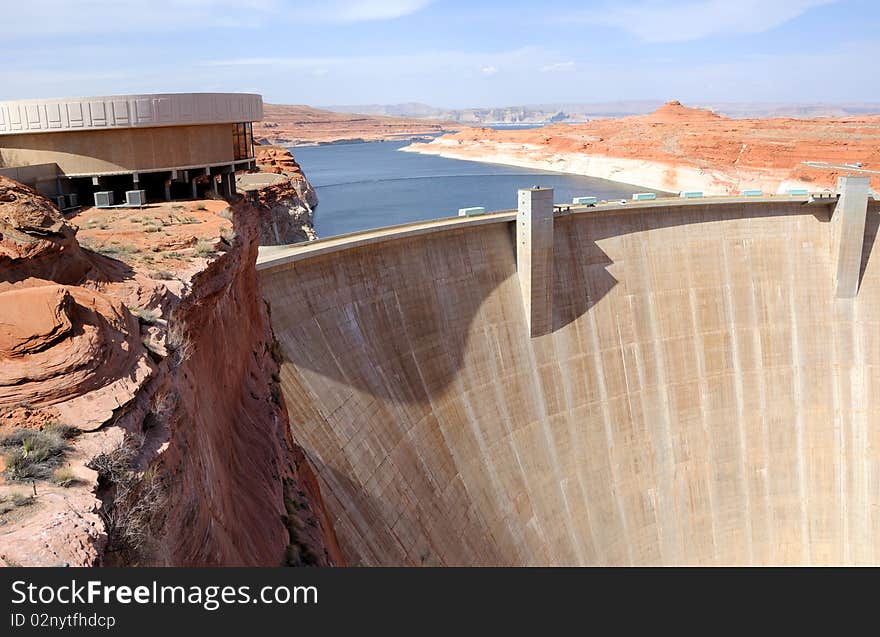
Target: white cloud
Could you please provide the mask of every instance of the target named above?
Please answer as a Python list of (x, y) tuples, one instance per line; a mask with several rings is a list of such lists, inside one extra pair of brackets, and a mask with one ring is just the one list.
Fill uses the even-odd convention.
[(575, 61), (567, 61), (565, 62), (559, 62), (546, 65), (542, 66), (539, 70), (543, 73), (566, 72), (575, 70)]
[(674, 2), (653, 0), (640, 0), (636, 2), (630, 0), (617, 2), (600, 10), (581, 13), (567, 18), (581, 22), (620, 28), (647, 42), (678, 42), (695, 40), (720, 35), (761, 33), (777, 27), (816, 7), (833, 3), (838, 0), (679, 0)]
[(317, 15), (323, 15), (333, 21), (351, 22), (390, 19), (402, 17), (416, 12), (428, 6), (433, 0), (341, 0), (334, 2), (330, 2), (328, 7)]
[(494, 75), (498, 73), (498, 68), (491, 65), (481, 67), (481, 73), (486, 76), (490, 76)]
[(170, 31), (216, 28), (257, 28), (264, 25), (288, 22), (302, 23), (350, 23), (394, 19), (415, 13), (429, 6), (434, 0), (250, 0), (27, 0), (16, 5), (15, 10), (5, 12), (2, 19), (3, 38), (53, 34), (113, 33), (126, 32), (146, 33), (155, 29)]

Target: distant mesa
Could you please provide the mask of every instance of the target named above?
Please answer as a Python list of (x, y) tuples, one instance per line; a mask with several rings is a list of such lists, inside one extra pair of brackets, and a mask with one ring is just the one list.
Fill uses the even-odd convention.
[(676, 100), (669, 101), (652, 113), (646, 116), (649, 120), (666, 122), (687, 121), (701, 121), (722, 119), (722, 117), (711, 110), (703, 108), (696, 108), (684, 106), (680, 101)]

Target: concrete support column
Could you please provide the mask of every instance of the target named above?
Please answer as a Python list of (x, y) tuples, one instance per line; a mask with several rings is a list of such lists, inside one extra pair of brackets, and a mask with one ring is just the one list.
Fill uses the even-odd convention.
[(835, 271), (835, 293), (837, 298), (853, 298), (857, 296), (861, 267), (868, 198), (870, 190), (868, 177), (843, 176), (838, 179), (838, 192), (840, 196), (832, 215), (831, 225), (832, 229), (832, 260)]
[(165, 201), (171, 201), (171, 191), (172, 177), (169, 177), (164, 180), (164, 193)]
[(192, 193), (192, 198), (197, 200), (198, 196), (198, 190), (197, 183), (195, 179), (192, 179), (190, 182)]
[(531, 338), (552, 332), (553, 268), (553, 188), (533, 188), (518, 190), (518, 212), (516, 224), (517, 248), (517, 269), (527, 322)]

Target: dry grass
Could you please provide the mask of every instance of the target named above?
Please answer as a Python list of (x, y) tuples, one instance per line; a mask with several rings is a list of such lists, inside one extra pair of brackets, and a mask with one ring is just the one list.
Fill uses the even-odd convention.
[(172, 369), (178, 367), (190, 358), (192, 354), (194, 345), (182, 322), (176, 320), (171, 316), (168, 321), (168, 327), (165, 344), (167, 349), (172, 353), (171, 360)]
[(213, 242), (209, 240), (199, 240), (196, 245), (194, 249), (195, 255), (199, 257), (206, 258), (216, 253), (215, 246)]
[(18, 508), (33, 504), (34, 500), (30, 495), (19, 492), (14, 492), (6, 495), (0, 495), (0, 516), (4, 515)]
[(41, 430), (27, 429), (17, 429), (0, 440), (0, 445), (4, 450), (4, 457), (6, 465), (5, 476), (12, 481), (50, 480), (58, 466), (62, 462), (64, 453), (69, 450), (68, 439), (74, 436), (78, 430), (72, 428), (51, 423)]
[(55, 470), (52, 477), (52, 481), (57, 485), (66, 488), (73, 486), (79, 483), (79, 480), (73, 472), (73, 471), (66, 467), (64, 468), (59, 468)]

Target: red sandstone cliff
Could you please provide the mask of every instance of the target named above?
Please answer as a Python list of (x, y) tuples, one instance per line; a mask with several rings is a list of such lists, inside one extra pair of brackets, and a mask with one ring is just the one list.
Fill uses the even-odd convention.
[[(339, 555), (311, 469), (291, 438), (286, 409), (278, 387), (278, 358), (255, 270), (259, 216), (247, 201), (157, 205), (141, 210), (86, 211), (75, 220), (85, 226), (79, 233), (93, 251), (80, 247), (75, 226), (65, 220), (50, 202), (29, 189), (0, 177), (0, 494), (0, 564), (42, 565), (161, 564), (194, 565), (338, 564)], [(35, 464), (33, 440), (58, 442), (44, 462)], [(31, 480), (25, 471), (45, 471)], [(19, 449), (17, 440), (33, 441)]]
[[(880, 116), (802, 119), (784, 118), (762, 119), (730, 119), (706, 110), (688, 108), (673, 100), (651, 114), (617, 119), (600, 119), (584, 124), (563, 124), (524, 130), (470, 129), (438, 138), (429, 144), (412, 144), (407, 150), (456, 158), (488, 161), (593, 176), (669, 191), (700, 190), (714, 194), (732, 193), (745, 188), (760, 188), (767, 192), (785, 192), (788, 188), (833, 189), (838, 175), (846, 170), (818, 169), (803, 165), (804, 160), (848, 165), (860, 161), (866, 169), (880, 170)], [(872, 187), (880, 191), (880, 176), (872, 177)]]
[[(248, 191), (252, 204), (259, 214), (259, 243), (264, 246), (288, 244), (317, 239), (313, 224), (314, 210), (318, 203), (317, 195), (300, 167), (288, 149), (272, 146), (257, 147), (257, 162), (260, 173), (252, 176), (265, 182)], [(241, 188), (248, 189), (247, 176), (239, 180)], [(273, 178), (265, 181), (266, 176)]]

